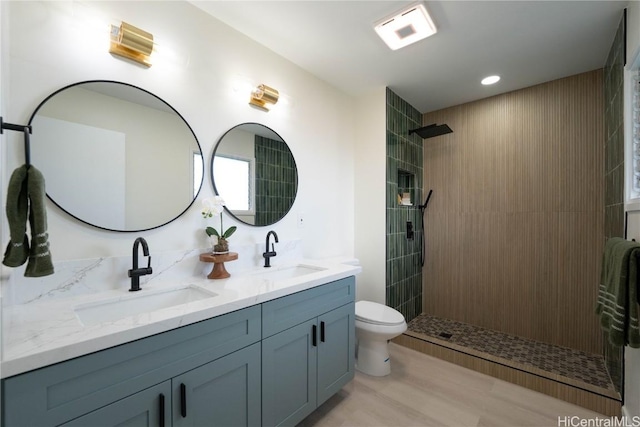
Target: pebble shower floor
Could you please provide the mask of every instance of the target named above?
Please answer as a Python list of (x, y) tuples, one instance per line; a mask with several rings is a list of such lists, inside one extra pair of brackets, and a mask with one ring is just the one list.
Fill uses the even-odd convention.
[(526, 366), (527, 365), (574, 380), (612, 391), (616, 390), (606, 368), (604, 358), (599, 355), (591, 354), (568, 348), (557, 346), (515, 336), (465, 323), (423, 314), (408, 322), (408, 331), (420, 334), (463, 347)]

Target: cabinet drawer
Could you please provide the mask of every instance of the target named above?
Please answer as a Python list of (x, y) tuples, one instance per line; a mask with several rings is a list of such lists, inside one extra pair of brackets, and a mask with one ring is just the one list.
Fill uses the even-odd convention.
[(355, 277), (351, 276), (346, 278), (280, 298), (275, 300), (263, 303), (262, 308), (262, 337), (265, 338), (325, 313), (333, 309), (351, 302), (355, 301)]
[(260, 340), (261, 327), (260, 306), (255, 306), (221, 316), (81, 357), (9, 378), (3, 381), (3, 423), (4, 427), (23, 426), (54, 426), (87, 413), (194, 368), (216, 359)]
[(170, 406), (171, 390), (171, 381), (165, 382), (113, 403), (107, 406), (63, 424), (62, 427), (146, 427), (171, 426), (171, 410)]

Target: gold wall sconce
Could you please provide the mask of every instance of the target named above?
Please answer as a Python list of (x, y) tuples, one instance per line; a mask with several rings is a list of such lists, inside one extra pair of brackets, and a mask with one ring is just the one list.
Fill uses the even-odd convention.
[(119, 27), (111, 25), (111, 40), (109, 52), (115, 55), (121, 56), (141, 64), (147, 67), (151, 67), (150, 57), (154, 46), (152, 34), (138, 28), (123, 21)]
[(279, 92), (275, 89), (270, 87), (263, 84), (259, 84), (251, 93), (249, 104), (254, 106), (264, 111), (268, 111), (278, 102), (279, 96)]

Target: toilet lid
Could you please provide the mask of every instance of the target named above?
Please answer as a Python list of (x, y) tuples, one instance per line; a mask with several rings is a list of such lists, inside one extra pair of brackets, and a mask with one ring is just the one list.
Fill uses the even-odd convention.
[(367, 301), (358, 301), (355, 305), (355, 309), (356, 319), (360, 321), (372, 324), (387, 325), (398, 325), (405, 322), (404, 316), (399, 312), (392, 308), (378, 303)]

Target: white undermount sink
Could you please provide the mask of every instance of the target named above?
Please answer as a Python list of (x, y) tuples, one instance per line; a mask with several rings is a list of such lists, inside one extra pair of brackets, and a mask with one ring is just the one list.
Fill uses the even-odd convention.
[(75, 314), (82, 323), (87, 326), (113, 321), (166, 308), (172, 307), (217, 296), (217, 294), (194, 286), (160, 291), (152, 293), (145, 293), (144, 289), (136, 293), (120, 297), (116, 297), (105, 300), (83, 304), (74, 307)]
[(271, 267), (273, 269), (265, 268), (255, 275), (268, 280), (281, 280), (290, 279), (326, 270), (326, 268), (304, 265), (292, 265), (294, 266), (282, 267)]

